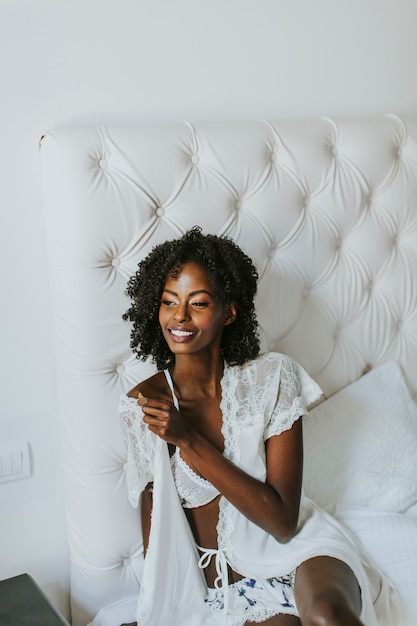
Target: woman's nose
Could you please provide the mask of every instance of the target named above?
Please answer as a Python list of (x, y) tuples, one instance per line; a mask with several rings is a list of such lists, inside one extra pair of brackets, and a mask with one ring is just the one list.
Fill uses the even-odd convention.
[(179, 305), (176, 310), (174, 315), (175, 319), (179, 322), (181, 322), (185, 321), (189, 319), (188, 307), (185, 305)]

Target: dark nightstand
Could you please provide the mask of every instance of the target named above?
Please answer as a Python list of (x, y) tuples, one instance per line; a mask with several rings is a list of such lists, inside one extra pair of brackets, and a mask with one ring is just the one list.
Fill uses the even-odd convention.
[(11, 578), (0, 581), (0, 626), (69, 626), (68, 622), (52, 607), (46, 597), (31, 576), (27, 574), (23, 574)]

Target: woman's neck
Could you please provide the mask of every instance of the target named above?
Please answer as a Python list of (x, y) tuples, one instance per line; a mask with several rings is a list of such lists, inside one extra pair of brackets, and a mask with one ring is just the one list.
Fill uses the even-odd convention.
[(215, 359), (200, 358), (196, 357), (195, 358), (187, 356), (177, 356), (174, 365), (170, 370), (174, 385), (177, 390), (182, 397), (201, 395), (213, 397), (220, 391), (220, 383), (223, 375), (224, 365), (223, 360), (220, 355)]

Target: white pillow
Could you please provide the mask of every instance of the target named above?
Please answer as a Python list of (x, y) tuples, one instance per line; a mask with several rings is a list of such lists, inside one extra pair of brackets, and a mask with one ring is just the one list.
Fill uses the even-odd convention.
[(405, 614), (405, 625), (416, 626), (417, 620), (417, 521), (405, 515), (394, 513), (384, 513), (370, 512), (356, 509), (343, 511), (340, 516), (341, 521), (351, 530), (360, 541), (374, 562), (394, 584), (401, 597)]
[(304, 470), (304, 488), (307, 496), (329, 512), (336, 513), (337, 508), (356, 507), (367, 507), (377, 511), (403, 512), (417, 503), (417, 407), (410, 394), (398, 363), (390, 361), (375, 368), (358, 380), (338, 392), (310, 411), (304, 422), (305, 465)]

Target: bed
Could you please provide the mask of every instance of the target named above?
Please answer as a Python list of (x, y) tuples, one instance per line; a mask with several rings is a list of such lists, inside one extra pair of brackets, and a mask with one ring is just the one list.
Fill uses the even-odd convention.
[(107, 626), (107, 606), (119, 607), (121, 617), (126, 599), (133, 601), (138, 592), (143, 564), (139, 513), (128, 504), (125, 477), (125, 453), (117, 415), (119, 395), (153, 372), (153, 365), (135, 360), (129, 348), (130, 326), (121, 319), (128, 306), (125, 285), (141, 259), (159, 242), (175, 237), (197, 224), (206, 232), (230, 235), (254, 260), (260, 276), (257, 303), (262, 349), (284, 352), (300, 362), (323, 388), (324, 398), (305, 421), (305, 458), (304, 481), (306, 493), (353, 531), (376, 563), (395, 584), (404, 604), (404, 626), (417, 624), (417, 239), (417, 116), (386, 115), (360, 118), (143, 123), (69, 124), (46, 131), (41, 141), (43, 205), (50, 262), (50, 278), (56, 352), (56, 366), (71, 564), (72, 626), (84, 626), (96, 616), (94, 625)]

